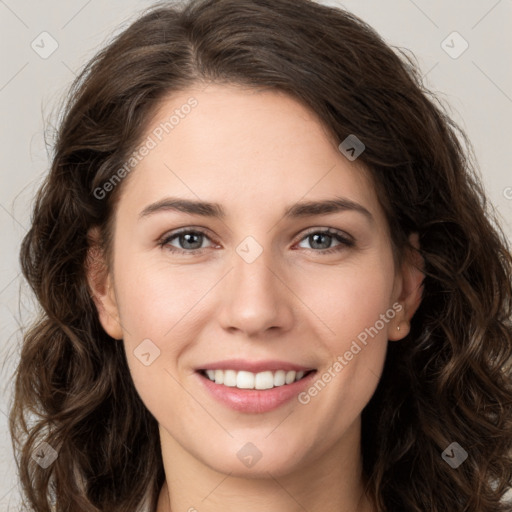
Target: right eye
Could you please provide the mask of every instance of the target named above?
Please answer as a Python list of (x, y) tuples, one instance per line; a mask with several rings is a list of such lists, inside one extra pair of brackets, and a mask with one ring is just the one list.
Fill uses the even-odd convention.
[[(195, 229), (185, 228), (174, 232), (168, 233), (157, 243), (161, 248), (165, 248), (174, 253), (189, 254), (200, 253), (205, 249), (201, 247), (204, 238), (210, 239), (209, 238), (204, 231)], [(170, 243), (177, 239), (177, 243), (182, 246), (182, 248), (174, 246)]]

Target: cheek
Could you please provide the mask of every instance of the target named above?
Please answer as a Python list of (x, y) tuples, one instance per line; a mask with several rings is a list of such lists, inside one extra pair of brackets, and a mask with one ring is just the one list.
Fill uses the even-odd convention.
[[(329, 345), (333, 348), (341, 349), (345, 346), (346, 342), (356, 338), (359, 333), (372, 326), (391, 306), (391, 302), (393, 283), (393, 267), (382, 260), (365, 265), (349, 265), (337, 268), (332, 267), (326, 275), (312, 274), (307, 280), (302, 282), (302, 286), (299, 292), (307, 304), (321, 321), (324, 326), (322, 339), (329, 340)], [(319, 286), (314, 283), (323, 283)]]
[[(215, 318), (211, 305), (209, 292), (214, 288), (219, 278), (211, 268), (187, 265), (173, 267), (164, 261), (153, 262), (143, 257), (120, 260), (116, 268), (116, 272), (119, 313), (123, 324), (124, 343), (128, 365), (135, 386), (148, 409), (155, 414), (171, 394), (173, 402), (186, 404), (187, 400), (175, 379), (180, 380), (186, 376), (180, 373), (179, 362), (183, 360), (183, 356), (202, 338), (201, 331), (204, 327), (205, 320)], [(162, 395), (161, 390), (166, 390), (167, 395)]]
[(180, 360), (181, 354), (194, 343), (192, 341), (200, 338), (198, 317), (201, 313), (201, 302), (197, 302), (213, 284), (203, 283), (191, 272), (186, 273), (179, 269), (134, 259), (130, 261), (126, 260), (118, 263), (116, 290), (118, 294), (118, 305), (125, 335), (123, 340), (129, 369), (137, 392), (149, 410), (156, 417), (169, 408), (169, 400), (176, 406), (186, 407), (187, 399), (176, 380), (181, 378), (176, 370), (176, 362)]
[[(379, 381), (385, 360), (388, 340), (387, 334), (389, 323), (396, 314), (390, 303), (392, 290), (392, 269), (378, 264), (335, 273), (322, 290), (310, 295), (311, 304), (317, 305), (315, 312), (327, 328), (322, 329), (321, 341), (326, 353), (316, 381), (299, 398), (299, 402), (314, 411), (317, 416), (326, 418), (326, 422), (332, 426), (332, 431), (327, 436), (319, 430), (318, 435), (327, 445), (335, 439), (336, 433), (344, 430), (359, 415), (374, 393)], [(319, 428), (312, 418), (310, 426), (313, 429)]]
[(337, 404), (345, 409), (346, 419), (356, 417), (374, 393), (383, 368), (387, 349), (389, 322), (395, 317), (395, 311), (391, 306), (394, 275), (394, 268), (391, 256), (387, 258), (385, 252), (381, 252), (382, 257), (367, 258), (362, 264), (362, 259), (342, 268), (332, 269), (328, 279), (322, 279), (322, 287), (311, 286), (313, 280), (306, 282), (310, 291), (306, 302), (311, 306), (323, 327), (316, 335), (326, 352), (322, 369), (318, 376), (320, 380), (312, 389), (307, 390), (302, 403), (306, 403), (310, 400), (320, 409), (326, 407), (325, 413), (335, 425), (341, 428), (344, 420), (335, 415), (336, 407), (330, 410), (328, 405)]
[(213, 285), (215, 281), (211, 273), (201, 276), (200, 272), (192, 270), (190, 266), (178, 267), (173, 267), (161, 261), (156, 263), (140, 258), (133, 258), (131, 262), (127, 260), (118, 266), (116, 289), (119, 295), (118, 304), (123, 326), (127, 332), (127, 337), (134, 341), (141, 337), (153, 337), (158, 340), (162, 340), (174, 337), (183, 324), (189, 326), (197, 313), (201, 308), (198, 302)]

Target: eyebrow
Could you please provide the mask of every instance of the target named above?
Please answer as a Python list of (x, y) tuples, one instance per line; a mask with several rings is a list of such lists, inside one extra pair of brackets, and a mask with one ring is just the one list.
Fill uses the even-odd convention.
[[(313, 201), (298, 202), (286, 208), (283, 215), (286, 218), (301, 218), (309, 216), (324, 215), (345, 211), (353, 211), (363, 214), (371, 223), (375, 220), (370, 212), (360, 204), (346, 198), (338, 196), (332, 199)], [(159, 212), (170, 211), (177, 211), (189, 214), (221, 219), (226, 218), (226, 213), (221, 204), (204, 201), (197, 201), (173, 197), (167, 197), (145, 207), (139, 214), (139, 220)]]

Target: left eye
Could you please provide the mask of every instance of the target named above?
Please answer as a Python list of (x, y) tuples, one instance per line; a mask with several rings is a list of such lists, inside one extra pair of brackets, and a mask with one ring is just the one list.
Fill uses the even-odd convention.
[[(204, 232), (190, 229), (178, 232), (165, 237), (159, 243), (159, 247), (168, 247), (171, 252), (180, 253), (196, 253), (203, 250), (202, 243), (204, 238), (211, 240)], [(350, 238), (337, 231), (328, 229), (326, 230), (319, 230), (311, 231), (301, 238), (300, 241), (307, 240), (314, 245), (327, 245), (327, 247), (316, 247), (308, 250), (324, 254), (342, 250), (345, 247), (350, 247), (354, 246), (354, 241)], [(170, 243), (176, 239), (181, 247), (176, 247)], [(340, 243), (333, 247), (329, 247), (334, 239)]]
[[(320, 247), (322, 253), (324, 254), (342, 250), (345, 247), (350, 247), (354, 246), (354, 241), (350, 238), (341, 234), (340, 232), (328, 229), (326, 230), (319, 230), (311, 231), (300, 240), (309, 240), (310, 243), (329, 246), (333, 239), (337, 240), (339, 244), (331, 248), (326, 248)], [(326, 238), (328, 242), (325, 242)]]

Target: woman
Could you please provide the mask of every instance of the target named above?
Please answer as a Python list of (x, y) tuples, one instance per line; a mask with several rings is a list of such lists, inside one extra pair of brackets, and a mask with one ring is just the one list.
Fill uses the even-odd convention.
[[(11, 432), (19, 454), (20, 477), (31, 509), (65, 511), (296, 511), (511, 511), (502, 498), (511, 483), (512, 397), (511, 254), (469, 158), (470, 146), (463, 134), (426, 92), (413, 62), (397, 56), (368, 25), (347, 12), (304, 0), (199, 0), (180, 6), (158, 4), (124, 31), (89, 63), (72, 87), (58, 136), (50, 172), (36, 199), (32, 227), (21, 245), (22, 269), (44, 310), (24, 339), (11, 414)], [(28, 426), (23, 418), (35, 411), (40, 416)]]

